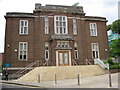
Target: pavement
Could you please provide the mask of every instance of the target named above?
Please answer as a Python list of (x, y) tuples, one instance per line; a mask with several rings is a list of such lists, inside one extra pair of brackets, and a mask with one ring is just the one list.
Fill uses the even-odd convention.
[(13, 80), (6, 81), (4, 80), (0, 80), (0, 82), (12, 84), (14, 84), (28, 86), (44, 88), (118, 88), (118, 85), (120, 85), (120, 82), (118, 82), (118, 77), (120, 74), (120, 73), (113, 73), (115, 74), (111, 74), (112, 80), (111, 78), (112, 82), (112, 87), (109, 87), (109, 76), (108, 74), (96, 76), (86, 77), (80, 77), (80, 81), (79, 84), (81, 85), (78, 85), (78, 81), (77, 77), (76, 79), (70, 79), (58, 80), (55, 84), (55, 81), (49, 81), (33, 82), (24, 82)]

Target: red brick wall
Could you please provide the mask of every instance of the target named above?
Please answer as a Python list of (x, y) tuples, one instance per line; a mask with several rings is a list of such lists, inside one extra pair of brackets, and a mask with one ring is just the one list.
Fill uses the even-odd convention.
[[(45, 54), (44, 56), (45, 50), (45, 42), (49, 42), (49, 43), (50, 57), (50, 64), (48, 65), (56, 65), (56, 49), (55, 51), (56, 44), (56, 40), (54, 40), (51, 42), (50, 43), (49, 41), (52, 34), (53, 36), (54, 32), (54, 17), (50, 17), (49, 18), (49, 34), (47, 35), (44, 34), (44, 17), (30, 17), (31, 18), (25, 17), (7, 17), (6, 20), (6, 26), (5, 45), (5, 58), (4, 62), (11, 63), (11, 66), (14, 67), (22, 67), (27, 65), (35, 61), (36, 60), (43, 60), (41, 61), (45, 62)], [(91, 47), (91, 43), (98, 43), (99, 45), (100, 58), (104, 60), (105, 59), (109, 56), (108, 51), (106, 53), (105, 51), (106, 47), (108, 50), (107, 39), (106, 22), (89, 20), (82, 20), (78, 19), (77, 22), (77, 27), (78, 33), (77, 35), (73, 35), (73, 28), (72, 19), (68, 18), (68, 32), (74, 39), (74, 41), (70, 41), (70, 46), (72, 47), (71, 54), (72, 52), (72, 57), (70, 58), (74, 59), (74, 42), (78, 42), (78, 45), (79, 59), (75, 61), (79, 64), (85, 64), (85, 61), (84, 61), (86, 58), (91, 59), (92, 57)], [(28, 42), (28, 59), (29, 60), (25, 61), (18, 60), (18, 54), (19, 46), (19, 42)], [(28, 20), (29, 22), (29, 34), (27, 35), (19, 35), (19, 21), (22, 20)], [(89, 23), (93, 23), (97, 23), (98, 29), (98, 36), (96, 37), (92, 37), (90, 36)], [(59, 14), (61, 15), (65, 15), (69, 17), (75, 17), (75, 16), (79, 18), (81, 17), (85, 17), (85, 16), (70, 14)], [(40, 15), (48, 15), (50, 16), (49, 13), (41, 13)], [(57, 14), (55, 13), (51, 15), (53, 16)], [(15, 49), (17, 49), (17, 52), (15, 52)], [(36, 13), (35, 15), (38, 16), (36, 15), (40, 16)], [(19, 15), (19, 14), (20, 13), (16, 14)], [(25, 14), (28, 15), (30, 14)], [(7, 46), (10, 45), (9, 47)]]

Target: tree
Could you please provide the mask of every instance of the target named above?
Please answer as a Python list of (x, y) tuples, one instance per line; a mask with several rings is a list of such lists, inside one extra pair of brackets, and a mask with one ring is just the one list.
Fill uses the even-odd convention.
[(79, 4), (79, 2), (77, 2), (72, 5), (72, 6), (77, 7)]
[(107, 31), (111, 30), (111, 26), (113, 25), (109, 24), (111, 25), (107, 25)]
[(115, 21), (114, 21), (111, 26), (110, 29), (115, 33), (116, 33), (120, 34), (120, 19)]
[(120, 38), (115, 40), (110, 44), (110, 56), (113, 57), (117, 57), (115, 56), (119, 57), (120, 55)]

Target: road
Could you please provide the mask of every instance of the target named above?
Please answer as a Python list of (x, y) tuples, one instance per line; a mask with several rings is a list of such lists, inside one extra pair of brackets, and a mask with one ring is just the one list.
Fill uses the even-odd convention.
[[(4, 83), (0, 83), (0, 88), (2, 88), (4, 90), (5, 88), (41, 88), (39, 87), (28, 86), (22, 85), (12, 84)], [(23, 90), (24, 89), (22, 89), (22, 90)]]

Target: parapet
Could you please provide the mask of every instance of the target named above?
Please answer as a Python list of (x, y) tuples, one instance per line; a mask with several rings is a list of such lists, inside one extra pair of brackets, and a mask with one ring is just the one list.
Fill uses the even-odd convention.
[(35, 4), (35, 8), (34, 12), (61, 12), (66, 13), (79, 14), (84, 14), (83, 7), (81, 6), (71, 6), (57, 5), (50, 5), (42, 6), (41, 4), (37, 3)]

